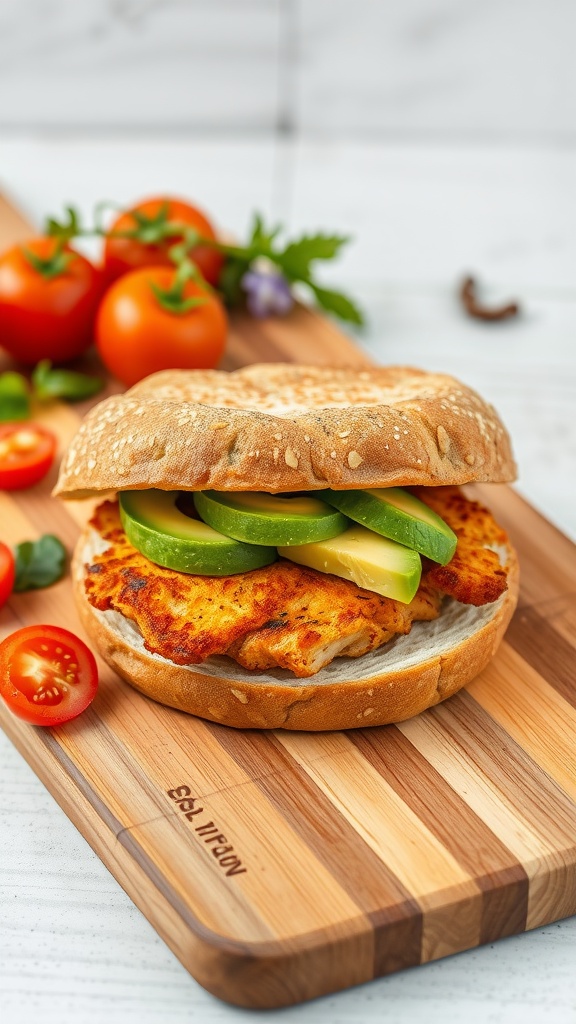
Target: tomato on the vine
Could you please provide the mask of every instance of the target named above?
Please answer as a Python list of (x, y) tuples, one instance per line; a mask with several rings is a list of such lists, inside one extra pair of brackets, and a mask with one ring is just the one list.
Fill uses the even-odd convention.
[(52, 466), (58, 441), (52, 432), (36, 424), (8, 423), (0, 425), (0, 489), (9, 490), (22, 489), (33, 485), (41, 480)]
[(13, 247), (0, 256), (0, 345), (22, 364), (34, 365), (44, 358), (59, 363), (80, 355), (92, 342), (95, 315), (102, 290), (102, 275), (86, 258), (54, 237), (39, 237)]
[(96, 327), (96, 337), (99, 353), (108, 370), (127, 386), (131, 386), (144, 377), (162, 369), (214, 368), (224, 351), (227, 332), (227, 318), (223, 305), (216, 295), (192, 279), (177, 284), (178, 273), (162, 266), (130, 272), (115, 282), (105, 295), (100, 307)]
[[(200, 210), (186, 202), (170, 197), (156, 197), (141, 202), (123, 213), (114, 221), (106, 237), (104, 256), (104, 270), (107, 281), (111, 281), (134, 269), (152, 266), (172, 266), (168, 253), (169, 249), (182, 238), (181, 224), (194, 230), (202, 237), (211, 241), (216, 241), (216, 234), (210, 222)], [(207, 245), (198, 244), (190, 250), (189, 255), (210, 285), (217, 286), (224, 259), (218, 250)]]
[(59, 725), (77, 716), (91, 703), (97, 691), (98, 679), (97, 665), (94, 656), (85, 643), (68, 630), (53, 625), (36, 625), (19, 629), (0, 643), (0, 694), (8, 706), (16, 715), (33, 724), (49, 726)]
[(12, 593), (15, 577), (15, 560), (11, 549), (4, 543), (0, 541), (0, 608), (2, 608)]

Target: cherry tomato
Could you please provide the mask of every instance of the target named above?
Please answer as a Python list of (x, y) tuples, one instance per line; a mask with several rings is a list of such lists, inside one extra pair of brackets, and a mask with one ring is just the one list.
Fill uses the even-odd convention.
[[(168, 222), (187, 225), (207, 239), (215, 240), (216, 236), (213, 227), (201, 211), (186, 202), (169, 197), (156, 197), (141, 202), (124, 213), (113, 223), (105, 244), (104, 264), (106, 280), (110, 282), (131, 270), (148, 266), (172, 266), (167, 251), (183, 236), (176, 230), (168, 238), (163, 235)], [(190, 251), (189, 256), (196, 264), (204, 277), (211, 285), (216, 286), (224, 260), (222, 254), (210, 247), (199, 245)], [(138, 231), (137, 237), (109, 237), (120, 233)]]
[(11, 710), (18, 716), (35, 725), (55, 726), (76, 717), (90, 704), (97, 692), (98, 674), (95, 658), (85, 643), (68, 630), (53, 625), (36, 625), (17, 630), (0, 643), (0, 694)]
[(2, 608), (8, 599), (12, 591), (15, 577), (15, 561), (11, 549), (4, 543), (0, 541), (0, 608)]
[(144, 377), (156, 371), (172, 368), (214, 368), (224, 351), (227, 331), (227, 317), (220, 299), (193, 281), (188, 281), (182, 288), (182, 300), (201, 298), (204, 303), (184, 312), (174, 312), (164, 308), (153, 288), (168, 292), (173, 285), (175, 272), (167, 268), (157, 267), (130, 272), (115, 282), (105, 295), (100, 307), (96, 325), (96, 340), (101, 357), (107, 368), (127, 386), (131, 386)]
[(14, 247), (0, 256), (0, 345), (22, 364), (34, 365), (45, 357), (57, 363), (72, 359), (84, 351), (92, 341), (94, 320), (102, 289), (102, 274), (86, 259), (66, 246), (59, 252), (57, 238), (42, 237)]
[(9, 423), (0, 425), (0, 489), (11, 490), (29, 487), (41, 480), (51, 467), (56, 452), (57, 440), (52, 432), (36, 424)]

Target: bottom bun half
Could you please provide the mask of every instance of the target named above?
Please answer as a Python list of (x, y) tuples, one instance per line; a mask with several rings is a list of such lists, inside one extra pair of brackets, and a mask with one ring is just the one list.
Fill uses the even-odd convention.
[(200, 665), (182, 666), (146, 650), (141, 634), (134, 623), (117, 611), (98, 611), (89, 602), (84, 590), (85, 567), (101, 544), (101, 537), (89, 530), (80, 539), (74, 556), (73, 573), (76, 601), (83, 626), (106, 662), (136, 689), (156, 701), (188, 713), (235, 728), (280, 729), (311, 731), (339, 730), (388, 724), (408, 719), (456, 693), (482, 671), (494, 656), (517, 604), (519, 571), (516, 553), (511, 546), (501, 552), (502, 560), (509, 562), (508, 589), (496, 603), (475, 607), (446, 599), (439, 618), (431, 622), (415, 622), (410, 632), (357, 659), (344, 656), (337, 658), (311, 678), (303, 680), (282, 669), (253, 674), (226, 656), (212, 657)]

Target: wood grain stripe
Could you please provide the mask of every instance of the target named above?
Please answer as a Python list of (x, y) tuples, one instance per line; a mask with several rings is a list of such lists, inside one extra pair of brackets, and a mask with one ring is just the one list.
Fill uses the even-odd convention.
[[(477, 678), (468, 689), (476, 699), (516, 742), (519, 750), (522, 750), (568, 793), (572, 800), (576, 802), (576, 749), (574, 741), (576, 734), (576, 710), (511, 647), (504, 642), (497, 664), (491, 667), (491, 682), (485, 674)], [(541, 722), (546, 722), (546, 730), (541, 729)]]
[[(258, 773), (256, 784), (337, 880), (368, 916), (374, 929), (374, 975), (378, 976), (421, 962), (422, 916), (417, 903), (398, 879), (290, 755), (269, 737), (262, 736), (258, 745), (258, 759), (264, 759), (267, 770)], [(254, 745), (249, 734), (214, 725), (212, 729), (218, 741), (248, 773), (254, 770)]]
[(528, 878), (521, 864), (479, 817), (396, 727), (384, 729), (369, 729), (350, 732), (350, 739), (379, 773), (478, 884), (483, 893), (483, 900), (480, 942), (484, 943), (525, 930), (528, 902)]
[(499, 838), (523, 865), (530, 880), (527, 920), (527, 928), (534, 927), (546, 920), (556, 919), (576, 911), (576, 806), (566, 794), (468, 693), (462, 692), (444, 704), (423, 715), (397, 726), (410, 741)]
[[(341, 733), (315, 735), (277, 732), (277, 738), (374, 851), (381, 857), (417, 901), (423, 913), (422, 963), (479, 943), (481, 929), (481, 892), (473, 879), (363, 756), (346, 735)], [(316, 753), (318, 747), (326, 751), (327, 757), (313, 760), (310, 755)]]
[[(207, 927), (191, 913), (188, 901), (171, 887), (155, 860), (151, 858), (130, 830), (123, 829), (61, 748), (50, 730), (33, 730), (39, 741), (39, 749), (46, 748), (50, 770), (46, 780), (49, 789), (103, 860), (113, 867), (114, 873), (141, 911), (149, 917), (153, 910), (156, 927), (183, 964), (210, 991), (219, 997), (246, 1006), (265, 1008), (282, 1006), (366, 981), (371, 977), (364, 954), (366, 943), (362, 934), (339, 934), (336, 928), (331, 936), (331, 956), (325, 956), (327, 934), (323, 929), (308, 933), (296, 950), (271, 940), (244, 942), (230, 940)], [(20, 730), (16, 729), (11, 738), (22, 753), (31, 754)], [(16, 720), (9, 717), (7, 732), (9, 736)], [(40, 769), (36, 749), (30, 760)], [(96, 815), (91, 819), (86, 809), (92, 809)], [(268, 969), (263, 974), (261, 963), (268, 964)], [(74, 786), (65, 786), (68, 779)]]
[[(574, 685), (576, 654), (576, 594), (570, 594), (565, 597), (554, 601), (552, 607), (549, 601), (542, 609), (538, 606), (521, 608), (517, 610), (508, 628), (505, 642), (516, 651), (524, 661), (528, 663), (572, 708), (576, 709), (576, 689)], [(556, 626), (563, 621), (569, 627), (564, 634)]]

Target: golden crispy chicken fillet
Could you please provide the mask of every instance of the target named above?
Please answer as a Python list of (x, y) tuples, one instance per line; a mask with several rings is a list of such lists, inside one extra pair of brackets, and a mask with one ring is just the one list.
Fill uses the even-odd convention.
[(454, 486), (438, 487), (414, 487), (409, 490), (440, 516), (457, 535), (458, 541), (455, 553), (451, 561), (443, 567), (425, 559), (422, 580), (428, 585), (437, 589), (463, 603), (477, 606), (496, 601), (507, 590), (507, 568), (501, 565), (498, 553), (490, 547), (500, 547), (507, 543), (507, 534), (496, 522), (489, 511), (478, 502), (467, 499), (459, 488)]
[(435, 618), (439, 613), (440, 597), (427, 587), (415, 600), (414, 608), (357, 587), (354, 583), (283, 560), (257, 570), (225, 577), (209, 577), (182, 573), (154, 565), (128, 542), (120, 521), (117, 502), (102, 503), (90, 523), (110, 546), (87, 566), (86, 591), (90, 603), (101, 611), (116, 610), (135, 622), (143, 636), (146, 649), (179, 664), (196, 664), (215, 654), (228, 654), (246, 667), (260, 670), (274, 666), (290, 669), (296, 676), (311, 676), (347, 647), (353, 655), (364, 653), (388, 641), (393, 635), (409, 633), (413, 617)]
[[(307, 606), (304, 613), (296, 614), (298, 607), (290, 608), (285, 616), (267, 623), (264, 627), (235, 642), (226, 652), (247, 669), (255, 671), (276, 667), (288, 668), (298, 676), (308, 676), (314, 674), (338, 656), (358, 657), (384, 644), (396, 634), (409, 632), (413, 620), (433, 620), (440, 614), (441, 596), (438, 591), (422, 585), (410, 605), (405, 605), (366, 591), (344, 580), (318, 572), (297, 567), (312, 575), (306, 595)], [(386, 605), (398, 606), (401, 622), (397, 623), (395, 629), (384, 629), (379, 622), (364, 617), (375, 612), (378, 617), (396, 614), (391, 608), (385, 609)], [(335, 581), (345, 585), (337, 596), (337, 589), (324, 587), (324, 580)], [(278, 569), (283, 573), (285, 567), (297, 568), (286, 562), (278, 562)], [(334, 599), (341, 600), (343, 605), (335, 607), (329, 603)], [(364, 602), (358, 615), (358, 601)]]

